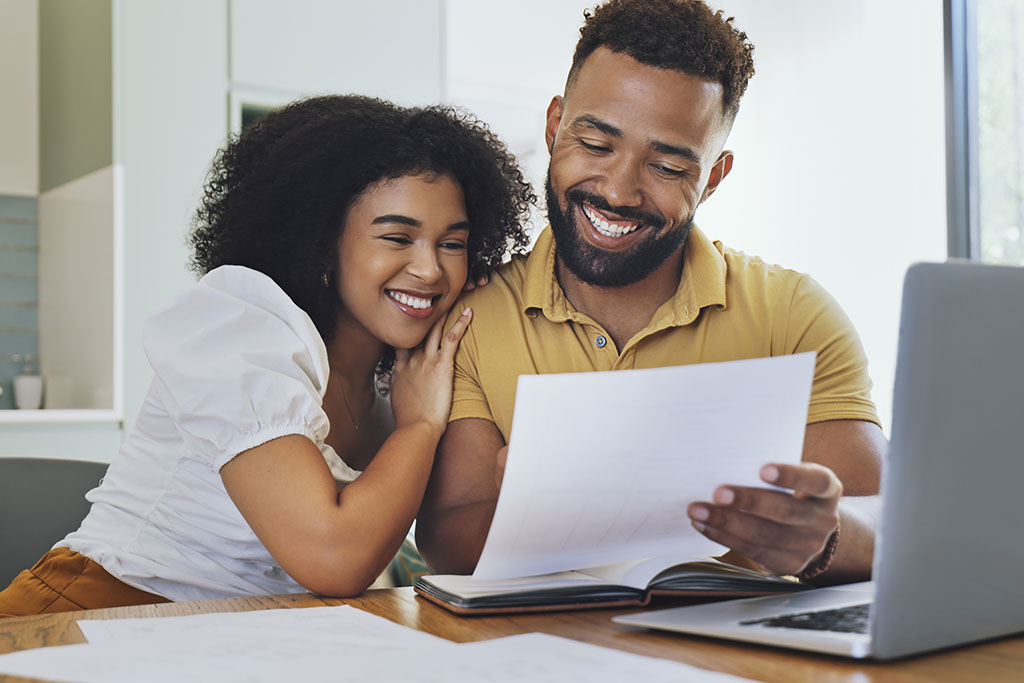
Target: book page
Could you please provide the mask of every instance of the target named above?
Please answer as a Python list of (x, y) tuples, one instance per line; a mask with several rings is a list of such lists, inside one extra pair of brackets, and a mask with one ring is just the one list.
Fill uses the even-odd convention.
[(760, 467), (769, 462), (794, 463), (800, 462), (815, 359), (810, 353), (767, 358), (651, 369), (526, 376), (519, 379), (507, 464), (495, 515), (474, 577), (484, 579), (511, 578), (623, 562), (648, 557), (722, 554), (724, 548), (701, 535), (690, 524), (685, 507), (695, 500), (709, 501), (715, 488), (723, 484), (766, 486), (759, 478)]

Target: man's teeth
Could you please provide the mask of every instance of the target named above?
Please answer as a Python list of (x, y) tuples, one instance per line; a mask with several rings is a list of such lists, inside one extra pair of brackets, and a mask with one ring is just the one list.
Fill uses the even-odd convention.
[(389, 296), (398, 302), (408, 307), (416, 309), (425, 309), (430, 307), (432, 303), (432, 299), (428, 298), (423, 298), (410, 295), (403, 292), (393, 291), (388, 291)]
[(584, 213), (598, 232), (609, 237), (621, 237), (634, 231), (640, 227), (641, 223), (632, 223), (624, 225), (613, 224), (606, 221), (588, 206), (584, 203), (583, 208)]

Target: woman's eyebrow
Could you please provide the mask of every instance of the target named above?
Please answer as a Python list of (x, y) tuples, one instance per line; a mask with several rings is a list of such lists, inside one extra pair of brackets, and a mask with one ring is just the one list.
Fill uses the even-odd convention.
[[(384, 214), (373, 219), (370, 224), (400, 224), (418, 228), (422, 227), (422, 222), (414, 218), (399, 214)], [(471, 225), (468, 220), (464, 220), (453, 223), (446, 228), (446, 231), (455, 231), (470, 230)]]
[(398, 214), (386, 214), (384, 215), (378, 216), (371, 221), (371, 224), (382, 224), (397, 223), (407, 225), (413, 227), (420, 227), (423, 225), (420, 221), (410, 217)]

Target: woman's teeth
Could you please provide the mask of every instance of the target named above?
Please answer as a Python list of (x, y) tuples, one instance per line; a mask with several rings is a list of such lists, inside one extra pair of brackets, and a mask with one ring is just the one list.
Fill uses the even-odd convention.
[(413, 296), (403, 292), (389, 290), (388, 295), (397, 302), (410, 308), (417, 309), (424, 309), (429, 308), (432, 304), (432, 299)]
[(582, 208), (588, 219), (597, 231), (603, 235), (610, 237), (621, 237), (634, 231), (640, 227), (641, 223), (637, 222), (633, 222), (625, 224), (618, 224), (610, 223), (604, 219), (586, 204), (582, 204)]

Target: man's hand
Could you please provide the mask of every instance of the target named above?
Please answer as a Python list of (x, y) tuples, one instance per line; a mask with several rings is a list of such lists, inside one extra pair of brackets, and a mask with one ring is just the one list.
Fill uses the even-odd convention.
[(808, 425), (805, 435), (801, 465), (766, 465), (761, 472), (763, 480), (787, 490), (781, 491), (725, 485), (714, 490), (711, 502), (697, 502), (688, 506), (688, 513), (695, 526), (708, 537), (748, 557), (773, 574), (796, 574), (819, 558), (829, 537), (841, 519), (841, 532), (838, 547), (828, 571), (813, 582), (820, 584), (862, 581), (870, 578), (879, 508), (879, 489), (882, 458), (888, 445), (880, 428), (871, 422), (856, 420), (835, 420)]
[(773, 574), (797, 574), (818, 559), (831, 535), (839, 526), (839, 504), (843, 491), (843, 484), (832, 470), (814, 463), (804, 463), (797, 465), (769, 464), (762, 468), (760, 475), (763, 481), (789, 490), (784, 491), (738, 486), (720, 486), (714, 491), (712, 503), (692, 503), (687, 511), (693, 526), (707, 537), (744, 555)]

